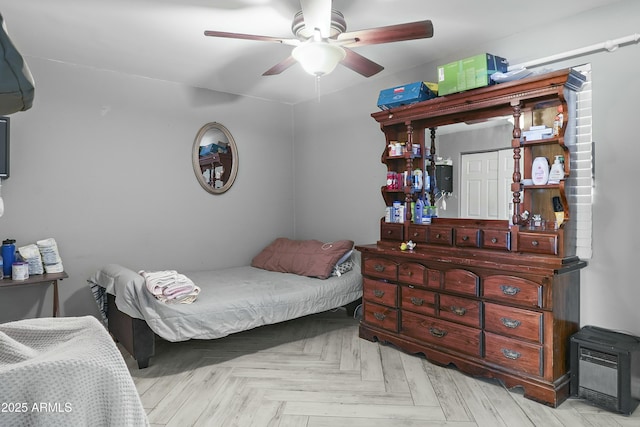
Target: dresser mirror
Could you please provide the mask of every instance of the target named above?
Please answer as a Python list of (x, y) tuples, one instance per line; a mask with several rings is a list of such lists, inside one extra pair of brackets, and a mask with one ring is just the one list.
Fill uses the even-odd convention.
[[(510, 213), (510, 200), (513, 196), (510, 190), (513, 171), (513, 150), (511, 146), (513, 127), (513, 116), (505, 116), (483, 122), (467, 124), (463, 123), (441, 126), (436, 129), (436, 158), (445, 160), (451, 159), (453, 166), (453, 193), (436, 195), (439, 216), (451, 218), (490, 219), (508, 220)], [(430, 130), (426, 128), (425, 145), (430, 146)]]
[(206, 191), (212, 194), (222, 194), (231, 188), (237, 175), (238, 167), (238, 156), (236, 144), (229, 130), (221, 124), (216, 122), (212, 122), (204, 125), (197, 133), (193, 146), (192, 155), (193, 169), (199, 183)]
[[(446, 125), (436, 128), (436, 158), (451, 159), (453, 163), (453, 194), (437, 195), (438, 216), (449, 218), (458, 218), (500, 220), (508, 220), (511, 214), (513, 194), (511, 190), (514, 163), (511, 142), (513, 136), (514, 120), (512, 114), (479, 121)], [(533, 111), (523, 112), (520, 118), (519, 127), (524, 130), (533, 125), (544, 125), (551, 127), (556, 111), (555, 107), (543, 107)], [(430, 129), (425, 129), (425, 144), (430, 146)], [(575, 129), (567, 129), (572, 134)], [(548, 159), (553, 159), (553, 155), (548, 155)], [(521, 159), (520, 167), (523, 172)]]

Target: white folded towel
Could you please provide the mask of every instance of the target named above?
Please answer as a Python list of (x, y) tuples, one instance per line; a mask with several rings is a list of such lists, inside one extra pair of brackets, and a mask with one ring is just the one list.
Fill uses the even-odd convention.
[(192, 303), (196, 300), (200, 290), (198, 286), (194, 284), (192, 280), (174, 270), (167, 270), (148, 272), (142, 270), (138, 273), (143, 276), (145, 280), (145, 286), (157, 299), (163, 302), (174, 303)]

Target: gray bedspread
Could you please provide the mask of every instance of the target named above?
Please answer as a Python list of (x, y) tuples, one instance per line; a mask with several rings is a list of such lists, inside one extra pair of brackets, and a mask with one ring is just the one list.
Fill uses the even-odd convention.
[(193, 304), (169, 304), (158, 301), (146, 288), (142, 276), (130, 269), (116, 264), (107, 265), (93, 274), (89, 281), (105, 288), (107, 292), (114, 295), (119, 310), (134, 318), (143, 319), (156, 334), (169, 341), (182, 341), (192, 339), (213, 339), (268, 324), (276, 323), (336, 308), (356, 300), (362, 296), (362, 281), (358, 257), (352, 271), (323, 280), (286, 273), (273, 272), (248, 266), (228, 268), (209, 271), (181, 272), (191, 279), (202, 290)]
[(91, 316), (81, 317), (30, 319), (0, 324), (0, 418), (0, 426), (6, 427), (21, 426), (71, 427), (76, 426), (148, 426), (147, 417), (132, 379), (121, 354), (102, 324)]

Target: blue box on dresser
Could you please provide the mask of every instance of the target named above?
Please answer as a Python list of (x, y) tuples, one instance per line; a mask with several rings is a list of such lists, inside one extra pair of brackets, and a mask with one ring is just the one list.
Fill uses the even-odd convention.
[(437, 86), (420, 81), (387, 89), (380, 91), (377, 105), (380, 109), (385, 110), (404, 105), (408, 105), (437, 97)]

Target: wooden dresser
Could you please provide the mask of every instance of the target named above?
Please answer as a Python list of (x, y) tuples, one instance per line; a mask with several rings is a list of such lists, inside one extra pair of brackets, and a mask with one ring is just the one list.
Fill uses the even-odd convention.
[[(565, 70), (545, 75), (440, 98), (373, 114), (386, 136), (386, 146), (404, 138), (408, 146), (420, 145), (418, 152), (435, 154), (435, 130), (437, 126), (463, 121), (467, 118), (478, 120), (510, 112), (516, 117), (511, 144), (514, 150), (513, 215), (512, 220), (488, 220), (434, 218), (430, 224), (415, 224), (409, 208), (401, 223), (388, 222), (388, 218), (381, 218), (380, 239), (376, 244), (356, 246), (362, 253), (362, 271), (364, 278), (364, 316), (360, 326), (360, 337), (369, 340), (390, 343), (409, 353), (422, 354), (430, 361), (443, 365), (452, 364), (466, 374), (499, 379), (508, 387), (522, 386), (526, 397), (556, 407), (569, 396), (569, 338), (580, 328), (580, 270), (587, 264), (575, 256), (575, 234), (565, 194), (568, 186), (564, 178), (559, 184), (525, 185), (522, 180), (530, 178), (531, 159), (543, 155), (552, 156), (559, 152), (565, 156), (565, 179), (570, 176), (570, 154), (564, 143), (564, 133), (539, 141), (527, 141), (520, 136), (519, 115), (543, 106), (566, 105), (563, 93), (570, 71)], [(385, 152), (381, 158), (391, 172), (411, 171), (422, 167), (428, 175), (434, 171), (433, 158), (413, 152), (391, 157)], [(534, 227), (523, 214), (524, 210), (541, 214), (547, 224), (554, 223), (554, 209), (550, 202), (554, 198), (562, 200), (565, 222), (553, 227)], [(407, 207), (421, 195), (407, 182), (389, 192), (384, 186), (381, 191), (388, 207), (400, 194)], [(401, 250), (400, 244), (409, 240), (417, 244), (413, 250)], [(431, 150), (425, 150), (425, 129), (431, 132)], [(524, 153), (523, 172), (519, 164)]]

